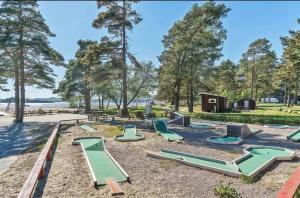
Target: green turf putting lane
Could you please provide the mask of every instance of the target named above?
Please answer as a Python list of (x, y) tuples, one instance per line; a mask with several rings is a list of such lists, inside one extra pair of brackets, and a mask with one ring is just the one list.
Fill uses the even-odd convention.
[(161, 155), (167, 158), (177, 160), (182, 160), (182, 161), (196, 165), (210, 167), (220, 170), (228, 171), (229, 172), (237, 172), (238, 170), (237, 166), (234, 165), (226, 161), (213, 159), (211, 158), (201, 156), (193, 155), (186, 153), (178, 152), (174, 151), (164, 150), (160, 152), (160, 156)]
[(118, 182), (128, 181), (129, 178), (127, 174), (121, 167), (108, 152), (105, 148), (105, 146), (102, 138), (92, 137), (83, 137), (85, 138), (80, 138), (73, 140), (73, 144), (81, 144), (83, 150), (88, 164), (90, 169), (91, 174), (94, 181), (95, 185), (105, 185), (107, 181), (107, 179), (112, 179)]
[(172, 131), (168, 130), (168, 129), (164, 120), (153, 120), (153, 124), (156, 132), (157, 132), (163, 136), (163, 137), (169, 141), (175, 141), (179, 142), (183, 140), (183, 138), (184, 137), (180, 136)]
[(130, 141), (134, 141), (143, 140), (144, 138), (145, 137), (141, 134), (138, 134), (137, 131), (137, 129), (135, 125), (125, 125), (124, 128), (123, 134), (116, 136), (115, 139), (117, 141), (123, 142)]
[(239, 137), (223, 136), (222, 137), (216, 136), (211, 136), (213, 137), (208, 137), (207, 140), (208, 142), (220, 144), (229, 144), (227, 145), (234, 144), (239, 144), (243, 142), (243, 139)]
[(164, 159), (174, 160), (184, 164), (201, 168), (209, 170), (231, 176), (236, 177), (243, 175), (254, 177), (270, 165), (277, 160), (292, 160), (295, 156), (295, 152), (291, 150), (277, 147), (250, 147), (244, 150), (245, 154), (239, 158), (231, 162), (222, 160), (219, 160), (202, 156), (199, 156), (181, 152), (169, 150), (163, 150), (159, 153), (148, 151), (147, 154), (148, 156)]
[(295, 130), (297, 131), (291, 133), (291, 134), (287, 136), (287, 139), (289, 139), (296, 142), (300, 142), (300, 129)]
[(84, 125), (80, 125), (80, 129), (81, 128), (86, 131), (92, 132), (96, 130), (95, 128), (89, 125), (83, 124)]

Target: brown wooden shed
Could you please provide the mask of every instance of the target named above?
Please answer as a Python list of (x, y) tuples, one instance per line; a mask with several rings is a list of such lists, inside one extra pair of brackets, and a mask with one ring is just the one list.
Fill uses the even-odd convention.
[(205, 112), (225, 112), (225, 111), (227, 107), (227, 98), (223, 96), (221, 96), (214, 94), (205, 93), (201, 93), (201, 101), (202, 111)]

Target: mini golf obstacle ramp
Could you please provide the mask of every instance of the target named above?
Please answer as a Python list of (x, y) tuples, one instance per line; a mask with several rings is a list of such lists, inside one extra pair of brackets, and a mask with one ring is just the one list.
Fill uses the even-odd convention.
[(159, 133), (161, 135), (166, 139), (169, 141), (173, 141), (180, 142), (184, 139), (183, 137), (177, 134), (172, 131), (168, 130), (168, 129), (164, 120), (153, 120), (153, 124), (155, 131)]
[(117, 135), (115, 138), (116, 141), (125, 142), (133, 141), (137, 141), (145, 139), (144, 135), (143, 134), (139, 134), (137, 131), (137, 129), (135, 125), (125, 125), (124, 128), (123, 133), (121, 135)]
[(271, 128), (282, 129), (286, 129), (290, 127), (289, 125), (277, 124), (267, 124), (269, 125), (264, 125), (264, 127)]
[(300, 142), (300, 128), (298, 129), (287, 136), (287, 139), (297, 142)]
[(211, 143), (228, 145), (232, 145), (241, 144), (244, 140), (244, 138), (246, 138), (251, 135), (261, 132), (263, 130), (253, 128), (249, 128), (247, 125), (243, 124), (228, 124), (227, 127), (227, 135), (223, 136), (212, 136), (207, 138), (207, 141)]
[[(106, 149), (105, 147), (103, 138), (97, 137), (83, 137), (79, 138), (73, 139), (72, 145), (81, 145), (84, 154), (87, 162), (92, 179), (96, 188), (99, 186), (107, 184), (110, 185), (110, 189), (116, 189), (116, 191), (120, 191), (120, 187), (118, 186), (117, 182), (129, 181), (129, 177), (128, 175)], [(113, 194), (118, 194), (121, 192), (113, 192)]]
[(84, 130), (85, 131), (87, 131), (92, 132), (98, 130), (96, 128), (90, 125), (84, 124), (79, 126), (81, 127), (80, 128)]
[(190, 125), (190, 116), (186, 116), (177, 112), (170, 112), (170, 121), (169, 119), (168, 124), (174, 124), (182, 126), (186, 126)]
[(229, 161), (219, 160), (202, 156), (194, 155), (186, 153), (176, 151), (168, 150), (163, 150), (160, 152), (154, 152), (148, 151), (147, 155), (157, 158), (173, 160), (184, 164), (205, 169), (223, 174), (234, 177), (239, 177), (245, 175), (251, 177), (255, 177), (259, 173), (265, 169), (275, 161), (278, 160), (290, 160), (295, 157), (295, 152), (291, 150), (277, 147), (250, 147), (244, 150), (245, 155), (233, 161)]

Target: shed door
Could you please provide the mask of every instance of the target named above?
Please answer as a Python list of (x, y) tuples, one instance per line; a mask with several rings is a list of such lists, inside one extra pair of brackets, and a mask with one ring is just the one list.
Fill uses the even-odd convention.
[(244, 107), (248, 109), (249, 107), (249, 100), (245, 100), (244, 103)]

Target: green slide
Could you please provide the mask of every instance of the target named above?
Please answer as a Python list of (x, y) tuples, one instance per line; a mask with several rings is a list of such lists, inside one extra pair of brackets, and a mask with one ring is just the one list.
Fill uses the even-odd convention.
[(79, 126), (81, 127), (80, 128), (86, 131), (92, 132), (97, 130), (93, 127), (89, 125), (84, 124)]
[(180, 142), (184, 139), (182, 138), (184, 137), (180, 136), (172, 131), (168, 130), (168, 129), (164, 120), (153, 120), (153, 123), (155, 131), (162, 135), (163, 137), (169, 141), (173, 141)]
[(104, 143), (103, 138), (97, 137), (84, 137), (78, 138), (73, 140), (72, 145), (81, 145), (83, 151), (95, 186), (102, 185), (106, 184), (107, 179), (112, 179), (118, 182), (129, 181), (129, 176), (115, 160), (106, 149)]
[(298, 129), (294, 132), (293, 132), (287, 136), (287, 139), (289, 139), (296, 142), (300, 142), (300, 129)]
[(184, 164), (201, 168), (231, 176), (235, 177), (239, 177), (242, 175), (246, 175), (251, 177), (255, 176), (270, 165), (277, 160), (290, 160), (295, 157), (295, 152), (291, 150), (277, 147), (250, 147), (244, 150), (245, 154), (241, 157), (231, 162), (227, 161), (219, 160), (202, 156), (194, 155), (186, 153), (176, 151), (168, 150), (163, 150), (158, 153), (149, 151), (146, 153), (150, 156), (163, 159), (168, 159), (177, 161)]
[(137, 129), (135, 125), (125, 125), (124, 128), (124, 130), (122, 134), (121, 135), (117, 135), (115, 138), (116, 141), (125, 142), (133, 141), (137, 141), (145, 139), (143, 135), (142, 134), (138, 134)]

